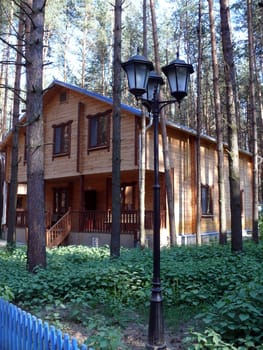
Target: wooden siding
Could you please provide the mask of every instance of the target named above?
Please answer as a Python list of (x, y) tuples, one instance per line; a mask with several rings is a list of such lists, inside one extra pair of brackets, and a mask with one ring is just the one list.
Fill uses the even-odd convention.
[[(113, 107), (109, 104), (68, 89), (66, 100), (61, 103), (59, 98), (63, 88), (56, 87), (45, 94), (44, 102), (45, 184), (46, 211), (53, 214), (54, 189), (63, 188), (69, 188), (69, 205), (72, 211), (82, 211), (84, 204), (84, 192), (90, 190), (96, 191), (96, 210), (106, 211), (111, 209), (112, 144), (110, 139), (109, 148), (93, 150), (88, 152), (88, 121), (87, 116), (105, 112)], [(196, 233), (196, 207), (201, 204), (196, 202), (196, 138), (193, 133), (173, 127), (168, 126), (167, 130), (169, 147), (171, 172), (175, 210), (176, 230), (178, 234)], [(126, 111), (122, 111), (121, 124), (121, 182), (127, 184), (131, 183), (135, 185), (134, 202), (135, 210), (139, 210), (138, 159), (139, 145), (138, 118)], [(219, 226), (217, 152), (215, 142), (204, 137), (201, 141), (201, 181), (203, 185), (208, 185), (212, 188), (213, 208), (213, 215), (201, 218), (201, 232), (213, 232), (218, 231)], [(240, 179), (243, 202), (243, 229), (251, 229), (252, 225), (252, 157), (240, 152)], [(147, 130), (146, 141), (146, 182), (145, 209), (149, 211), (153, 209), (153, 175), (154, 165), (153, 142), (153, 127)], [(71, 121), (71, 143), (69, 156), (53, 157), (54, 130), (53, 125), (57, 125)], [(26, 183), (26, 165), (24, 161), (25, 139), (25, 129), (21, 127), (19, 137), (19, 158), (18, 183)], [(166, 200), (162, 142), (160, 134), (159, 141), (161, 211), (166, 210), (167, 206)], [(226, 212), (230, 213), (229, 181), (227, 152), (225, 152), (225, 178)], [(6, 145), (6, 180), (10, 183), (11, 161), (11, 137)], [(227, 227), (230, 231), (230, 215), (227, 215)]]
[[(21, 128), (19, 132), (19, 136), (18, 163), (18, 179), (20, 183), (23, 183), (27, 181), (27, 169), (25, 159), (25, 129)], [(10, 183), (11, 177), (11, 162), (12, 150), (11, 141), (10, 139), (10, 143), (7, 144), (6, 149), (6, 181)]]
[[(105, 103), (97, 101), (89, 97), (85, 97), (75, 92), (68, 92), (68, 97), (66, 103), (60, 103), (59, 98), (59, 94), (52, 99), (46, 107), (44, 112), (45, 118), (45, 179), (50, 179), (59, 178), (65, 176), (76, 176), (79, 174), (99, 174), (108, 172), (112, 165), (112, 140), (110, 136), (109, 151), (107, 148), (103, 149), (98, 149), (87, 151), (88, 143), (88, 122), (87, 115), (94, 115), (99, 112), (109, 110), (109, 106)], [(121, 150), (121, 171), (134, 169), (135, 165), (134, 143), (138, 142), (135, 138), (135, 117), (125, 112), (121, 118), (121, 133), (122, 137)], [(53, 130), (52, 125), (69, 122), (67, 121), (72, 120), (71, 129), (71, 147), (69, 156), (56, 157), (52, 158), (53, 146)], [(83, 112), (79, 116), (79, 102), (83, 107)]]

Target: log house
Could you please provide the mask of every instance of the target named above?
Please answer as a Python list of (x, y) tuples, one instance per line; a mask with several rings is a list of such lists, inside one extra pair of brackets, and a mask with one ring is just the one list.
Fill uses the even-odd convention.
[[(56, 246), (62, 244), (83, 244), (96, 246), (110, 243), (111, 213), (112, 121), (111, 117), (112, 107), (112, 99), (67, 83), (55, 80), (44, 93), (44, 170), (47, 246)], [(195, 241), (196, 223), (196, 132), (168, 121), (167, 132), (169, 141), (171, 170), (175, 211), (176, 229), (178, 244), (187, 244), (187, 236)], [(121, 127), (121, 244), (129, 247), (136, 246), (140, 240), (139, 223), (139, 144), (141, 121), (141, 110), (122, 104)], [(201, 168), (202, 198), (199, 204), (202, 212), (201, 231), (204, 237), (217, 235), (219, 226), (217, 162), (216, 141), (208, 136), (201, 136)], [(17, 210), (17, 240), (26, 242), (26, 194), (27, 190), (26, 165), (26, 127), (21, 127), (19, 135), (19, 152)], [(242, 220), (244, 232), (252, 230), (252, 156), (246, 152), (240, 152), (240, 171), (242, 202)], [(147, 244), (152, 245), (153, 206), (153, 128), (149, 128), (146, 135), (146, 168), (145, 225), (147, 236)], [(161, 135), (159, 139), (160, 165), (161, 225), (161, 245), (169, 244), (169, 230), (166, 200)], [(5, 178), (7, 193), (11, 174), (11, 147), (12, 133), (9, 133), (0, 145), (0, 153), (5, 156)], [(230, 212), (227, 151), (225, 157), (225, 177), (227, 212)], [(227, 216), (227, 226), (230, 230), (230, 216)], [(23, 116), (21, 123), (25, 122), (27, 116)]]

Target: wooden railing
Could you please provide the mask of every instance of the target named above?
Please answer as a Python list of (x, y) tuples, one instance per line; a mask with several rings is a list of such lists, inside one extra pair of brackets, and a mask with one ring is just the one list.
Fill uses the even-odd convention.
[[(16, 226), (19, 227), (26, 227), (27, 225), (27, 212), (28, 211), (24, 210), (19, 209), (21, 210), (16, 210)], [(45, 212), (45, 221), (46, 227), (50, 227), (51, 225), (52, 216), (50, 212)]]
[[(109, 233), (111, 232), (112, 216), (112, 211), (105, 211), (91, 210), (89, 211), (72, 211), (72, 230), (78, 232), (98, 232)], [(129, 210), (127, 211), (121, 211), (121, 233), (133, 233), (139, 231), (139, 210)], [(152, 230), (153, 228), (153, 211), (145, 211), (145, 229)], [(166, 211), (162, 209), (161, 214), (161, 228), (166, 228)]]
[(65, 213), (51, 228), (47, 230), (46, 235), (46, 246), (48, 247), (52, 247), (60, 245), (65, 239), (69, 234), (71, 230), (71, 211), (69, 208), (68, 212)]
[[(61, 244), (63, 240), (67, 237), (70, 231), (77, 232), (85, 232), (90, 233), (94, 232), (103, 233), (111, 233), (112, 215), (112, 211), (89, 210), (91, 211), (69, 211), (52, 226), (50, 228), (52, 215), (50, 213), (46, 213), (47, 241), (47, 246), (55, 246)], [(121, 211), (121, 233), (128, 233), (133, 234), (136, 236), (139, 231), (139, 210), (128, 210), (126, 211)], [(149, 230), (153, 230), (154, 215), (153, 211), (145, 211), (145, 229)], [(27, 227), (27, 215), (26, 211), (17, 211), (17, 226)], [(161, 228), (166, 228), (166, 211), (161, 209)]]

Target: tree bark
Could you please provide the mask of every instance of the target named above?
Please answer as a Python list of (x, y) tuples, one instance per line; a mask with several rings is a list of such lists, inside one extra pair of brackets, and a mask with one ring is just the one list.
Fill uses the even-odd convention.
[(214, 99), (215, 116), (216, 122), (217, 144), (217, 154), (218, 162), (217, 166), (218, 170), (218, 181), (219, 203), (219, 244), (226, 244), (227, 240), (226, 218), (225, 203), (225, 197), (224, 174), (224, 156), (223, 133), (223, 127), (221, 106), (221, 102), (219, 84), (219, 72), (217, 55), (216, 40), (216, 35), (214, 19), (214, 14), (213, 7), (214, 5), (213, 0), (208, 0), (209, 10), (210, 27), (211, 41), (211, 50), (213, 70), (213, 77)]
[(27, 128), (27, 170), (28, 196), (27, 210), (28, 208), (28, 241), (27, 260), (28, 270), (33, 273), (37, 266), (46, 267), (46, 247), (45, 216), (44, 212), (45, 208), (44, 195), (44, 155), (43, 132), (43, 91), (42, 84), (43, 62), (43, 44), (44, 18), (45, 0), (28, 0), (28, 7), (30, 11), (27, 19), (29, 34), (26, 43), (26, 58), (27, 96), (27, 106), (26, 110), (28, 127)]
[(253, 220), (253, 224), (252, 237), (254, 242), (257, 243), (259, 242), (258, 233), (258, 146), (257, 123), (257, 118), (255, 98), (255, 82), (254, 51), (253, 29), (252, 22), (252, 0), (247, 0), (247, 10), (248, 32), (248, 43), (249, 65), (249, 99), (248, 114), (250, 118), (252, 126), (252, 139), (253, 161)]
[[(165, 114), (162, 109), (160, 114), (160, 118), (162, 137), (163, 149), (163, 153), (165, 173), (165, 179), (166, 189), (168, 208), (169, 221), (170, 243), (172, 245), (177, 245), (177, 237), (175, 227), (175, 222), (174, 201), (173, 190), (170, 171), (169, 147), (167, 138), (166, 123), (166, 118)], [(154, 49), (155, 61), (156, 69), (157, 73), (161, 75), (160, 63), (159, 48), (156, 19), (154, 0), (150, 0), (150, 5), (152, 20), (153, 35)], [(160, 94), (160, 98), (162, 99), (162, 94)]]
[[(9, 64), (5, 64), (3, 68), (3, 77), (4, 85), (6, 88), (4, 90), (4, 95), (2, 104), (1, 108), (2, 110), (1, 115), (2, 113), (2, 129), (3, 135), (9, 130), (10, 126), (8, 126), (8, 114), (9, 110), (8, 105), (8, 99), (10, 98), (9, 94), (9, 90), (8, 86), (10, 85), (10, 71)], [(3, 58), (7, 63), (10, 62), (11, 52), (10, 48), (13, 47), (9, 44), (12, 33), (13, 28), (12, 25), (12, 21), (14, 13), (13, 14), (14, 10), (13, 7), (14, 5), (12, 0), (10, 8), (10, 21), (8, 21), (8, 35), (6, 43), (7, 42), (8, 43), (4, 51)]]
[(17, 180), (19, 159), (18, 158), (18, 149), (19, 127), (18, 125), (19, 121), (20, 99), (20, 92), (21, 70), (22, 56), (19, 50), (22, 50), (23, 44), (23, 40), (24, 18), (22, 9), (20, 9), (19, 18), (19, 23), (17, 45), (18, 50), (17, 54), (15, 72), (14, 96), (13, 99), (13, 126), (12, 149), (11, 172), (10, 188), (9, 195), (8, 225), (7, 240), (7, 248), (11, 250), (15, 247), (16, 243), (16, 217), (17, 195), (17, 189), (18, 185)]
[(199, 1), (198, 37), (198, 54), (197, 77), (197, 101), (196, 122), (197, 128), (196, 151), (196, 200), (196, 244), (201, 246), (201, 219), (202, 215), (201, 210), (201, 175), (200, 154), (201, 146), (200, 141), (202, 121), (202, 105), (201, 107), (202, 99), (202, 1), (200, 0)]
[(231, 39), (230, 18), (229, 0), (220, 0), (221, 35), (223, 51), (226, 92), (226, 109), (228, 125), (228, 148), (229, 171), (230, 193), (231, 223), (231, 248), (233, 252), (237, 252), (242, 251), (243, 247), (242, 240), (241, 203), (240, 181), (239, 168), (239, 158), (238, 135), (238, 122), (237, 118), (236, 89), (235, 68), (233, 54), (233, 47)]
[(113, 112), (112, 116), (113, 120), (112, 141), (112, 228), (110, 250), (111, 257), (120, 257), (120, 251), (121, 211), (120, 194), (120, 166), (121, 156), (120, 152), (121, 122), (121, 113), (120, 109), (121, 101), (121, 29), (122, 0), (115, 0), (115, 8), (114, 12), (115, 14), (114, 37), (114, 56), (113, 60), (114, 64), (113, 69)]
[[(145, 175), (146, 171), (145, 168), (146, 146), (146, 116), (143, 110), (142, 116), (141, 127), (140, 150), (139, 149), (140, 154), (139, 177), (139, 185), (140, 219), (140, 247), (143, 249), (145, 246), (146, 239), (145, 222)], [(147, 58), (147, 7), (146, 0), (143, 0), (143, 55)]]

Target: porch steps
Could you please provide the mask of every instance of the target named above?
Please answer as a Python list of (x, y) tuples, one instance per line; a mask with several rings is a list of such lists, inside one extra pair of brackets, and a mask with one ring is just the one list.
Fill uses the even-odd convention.
[(69, 209), (51, 228), (46, 231), (46, 246), (50, 248), (59, 246), (68, 236), (71, 230), (71, 210)]

